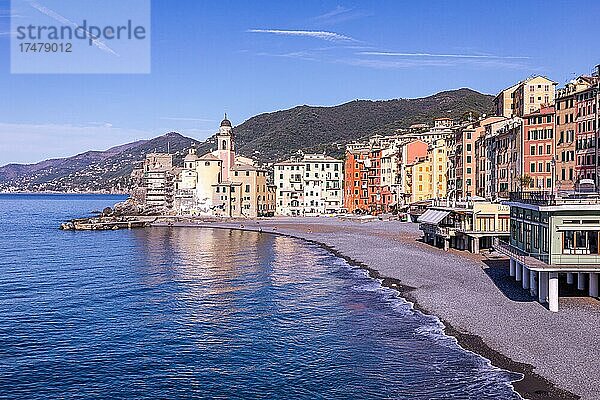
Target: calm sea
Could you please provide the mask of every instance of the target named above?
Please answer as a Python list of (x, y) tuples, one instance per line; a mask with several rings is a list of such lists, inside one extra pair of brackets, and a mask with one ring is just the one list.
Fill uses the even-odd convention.
[(66, 232), (56, 229), (61, 221), (112, 205), (121, 199), (114, 196), (0, 195), (0, 399), (85, 399), (98, 398), (147, 399), (203, 398), (208, 399), (450, 399), (518, 399), (509, 382), (516, 375), (491, 367), (486, 360), (459, 347), (453, 339), (442, 334), (438, 320), (416, 312), (393, 291), (320, 248), (290, 238), (236, 231), (184, 228), (162, 228), (93, 232)]

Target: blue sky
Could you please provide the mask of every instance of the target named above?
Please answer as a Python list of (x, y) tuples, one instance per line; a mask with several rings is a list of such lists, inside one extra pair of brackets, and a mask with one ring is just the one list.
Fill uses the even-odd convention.
[(34, 162), (50, 157), (66, 156), (90, 149), (100, 149), (142, 138), (150, 138), (173, 130), (201, 140), (215, 132), (224, 111), (236, 125), (254, 115), (304, 104), (333, 105), (356, 99), (381, 99), (421, 97), (444, 90), (467, 87), (490, 94), (532, 74), (544, 74), (561, 84), (578, 74), (589, 73), (600, 60), (598, 49), (597, 20), (600, 15), (600, 1), (455, 1), (263, 1), (177, 1), (157, 0), (152, 2), (152, 73), (142, 75), (10, 75), (10, 42), (9, 1), (0, 0), (0, 105), (0, 165), (12, 162)]

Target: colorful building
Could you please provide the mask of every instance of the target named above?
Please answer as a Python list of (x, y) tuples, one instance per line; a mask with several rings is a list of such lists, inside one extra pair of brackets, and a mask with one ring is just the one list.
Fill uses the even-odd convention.
[(544, 106), (548, 106), (554, 103), (555, 91), (555, 87), (557, 83), (543, 76), (533, 76), (519, 83), (513, 94), (514, 114), (513, 116), (522, 117), (527, 114), (534, 112), (540, 109)]
[(503, 90), (495, 97), (494, 102), (496, 116), (502, 116), (507, 118), (511, 118), (515, 115), (515, 111), (514, 94), (520, 83), (514, 85)]
[(359, 150), (347, 150), (345, 159), (344, 176), (344, 207), (349, 213), (366, 212), (368, 209), (368, 204), (369, 200), (367, 182), (367, 169), (365, 165), (365, 160), (368, 159), (369, 153), (368, 149), (361, 149)]
[(390, 212), (396, 209), (399, 196), (398, 192), (399, 181), (396, 175), (398, 171), (398, 165), (392, 165), (392, 161), (398, 163), (398, 149), (394, 148), (391, 140), (382, 140), (382, 137), (375, 136), (366, 143), (354, 143), (347, 146), (344, 174), (344, 206), (349, 213), (362, 213), (377, 214)]
[(521, 186), (522, 166), (522, 141), (523, 119), (516, 117), (504, 119), (485, 125), (485, 134), (476, 140), (477, 195), (494, 201), (500, 198), (507, 198), (510, 191), (520, 190)]
[(487, 117), (475, 122), (470, 122), (456, 129), (454, 135), (455, 145), (454, 162), (453, 162), (455, 177), (456, 198), (461, 199), (474, 196), (477, 192), (477, 167), (476, 144), (477, 140), (485, 135), (487, 125), (504, 120), (504, 117)]
[(576, 183), (580, 183), (583, 179), (592, 180), (596, 185), (597, 171), (598, 148), (597, 121), (597, 77), (593, 77), (589, 87), (575, 94), (576, 108), (575, 131), (575, 177)]
[(433, 176), (431, 159), (429, 157), (425, 156), (416, 159), (405, 166), (405, 175), (406, 179), (405, 183), (406, 193), (409, 204), (431, 199), (433, 195)]
[(508, 88), (501, 91), (496, 97), (494, 101), (497, 116), (503, 116), (507, 118), (516, 117), (522, 117), (527, 114), (537, 111), (543, 106), (547, 106), (554, 103), (555, 87), (556, 83), (543, 76), (532, 76)]
[(524, 125), (522, 152), (523, 164), (522, 189), (528, 191), (553, 190), (553, 168), (555, 168), (555, 147), (554, 143), (555, 111), (554, 106), (541, 107), (541, 109), (533, 113), (528, 114), (523, 117)]

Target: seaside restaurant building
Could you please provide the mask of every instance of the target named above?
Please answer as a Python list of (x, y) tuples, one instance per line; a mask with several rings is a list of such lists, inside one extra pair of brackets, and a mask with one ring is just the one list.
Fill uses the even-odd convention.
[(567, 284), (574, 285), (576, 281), (578, 291), (587, 290), (590, 297), (598, 297), (598, 275), (600, 271), (600, 197), (596, 194), (573, 194), (566, 197), (559, 197), (548, 192), (519, 192), (510, 194), (510, 199), (506, 204), (510, 206), (510, 239), (506, 242), (498, 240), (495, 244), (496, 249), (510, 257), (510, 276), (521, 282), (524, 289), (529, 290), (532, 296), (537, 296), (540, 303), (548, 303), (549, 310), (557, 313), (559, 301), (559, 276), (566, 277)]
[(508, 238), (509, 232), (509, 206), (485, 201), (473, 201), (457, 202), (451, 206), (448, 204), (443, 206), (444, 200), (435, 200), (433, 205), (416, 220), (420, 223), (420, 228), (423, 232), (424, 241), (446, 249), (453, 248), (461, 250), (468, 250), (474, 253), (479, 253), (481, 249), (492, 248), (494, 237)]

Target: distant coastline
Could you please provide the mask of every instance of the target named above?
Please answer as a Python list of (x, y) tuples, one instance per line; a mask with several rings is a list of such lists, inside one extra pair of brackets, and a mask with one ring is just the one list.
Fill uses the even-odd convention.
[(69, 192), (61, 191), (0, 191), (0, 195), (8, 195), (12, 194), (19, 195), (104, 195), (111, 196), (109, 195), (130, 196), (129, 192), (115, 192), (93, 191), (67, 191)]

